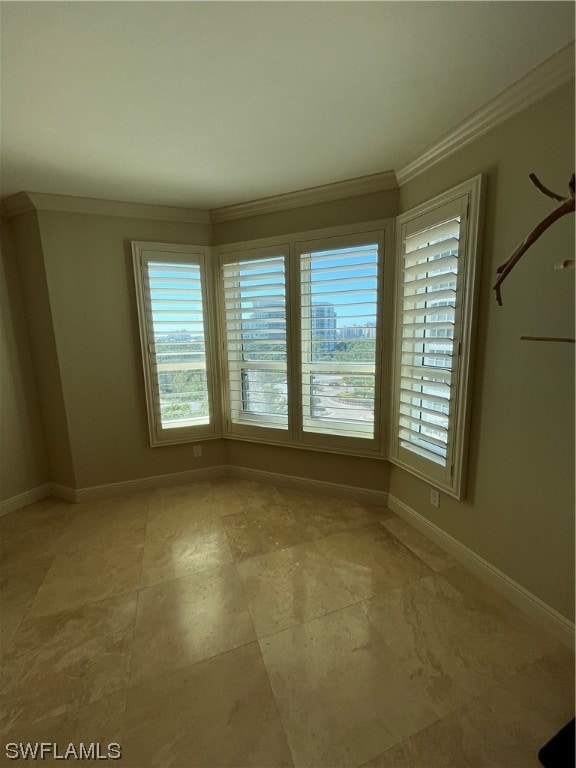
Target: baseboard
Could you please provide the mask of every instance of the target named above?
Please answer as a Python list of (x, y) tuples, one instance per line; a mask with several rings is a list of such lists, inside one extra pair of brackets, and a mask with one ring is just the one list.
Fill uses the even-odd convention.
[(77, 496), (77, 490), (73, 488), (53, 483), (51, 487), (51, 493), (52, 495), (67, 501), (76, 503), (78, 501)]
[(388, 498), (388, 492), (367, 489), (359, 487), (300, 477), (226, 464), (223, 468), (227, 476), (310, 492), (352, 499), (382, 506), (387, 506)]
[(0, 517), (17, 510), (42, 499), (52, 495), (52, 483), (47, 483), (7, 499), (0, 502)]
[(96, 486), (74, 489), (56, 485), (52, 486), (52, 494), (62, 498), (77, 503), (97, 500), (153, 488), (171, 486), (189, 483), (221, 477), (224, 473), (224, 466), (219, 466), (189, 470), (181, 472), (154, 476)]
[(388, 496), (387, 492), (346, 485), (230, 465), (220, 465), (213, 467), (155, 476), (90, 487), (76, 489), (56, 484), (50, 485), (47, 495), (51, 494), (68, 501), (78, 503), (107, 498), (150, 488), (183, 484), (226, 476), (322, 494), (352, 499), (381, 506), (387, 506)]
[(500, 570), (393, 495), (389, 494), (388, 507), (424, 535), (446, 551), (482, 580), (534, 620), (541, 626), (570, 648), (574, 649), (575, 633), (575, 625), (542, 600), (516, 582)]

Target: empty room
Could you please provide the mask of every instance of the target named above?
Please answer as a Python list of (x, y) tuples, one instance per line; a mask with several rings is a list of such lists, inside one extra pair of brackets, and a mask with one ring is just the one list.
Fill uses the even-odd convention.
[(0, 370), (0, 765), (111, 764), (185, 768), (563, 768), (574, 765), (574, 335), (575, 6), (573, 2), (48, 2), (0, 2), (1, 189)]

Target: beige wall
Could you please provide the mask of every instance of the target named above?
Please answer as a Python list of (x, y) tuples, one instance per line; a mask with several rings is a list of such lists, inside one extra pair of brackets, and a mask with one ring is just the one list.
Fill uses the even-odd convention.
[(399, 211), (399, 193), (398, 188), (356, 197), (323, 203), (300, 208), (219, 223), (213, 226), (213, 243), (218, 245), (305, 231), (363, 222), (396, 216)]
[(131, 251), (131, 240), (180, 243), (207, 244), (210, 240), (210, 225), (42, 211), (39, 216), (45, 267), (57, 348), (57, 356), (68, 421), (70, 443), (75, 465), (75, 487), (82, 488), (211, 466), (223, 462), (223, 440), (204, 441), (203, 457), (194, 460), (190, 444), (151, 448), (149, 442)]
[(39, 403), (20, 279), (16, 259), (11, 226), (8, 220), (0, 218), (0, 392), (0, 500), (5, 500), (44, 485), (50, 481)]
[(13, 219), (12, 224), (19, 268), (30, 335), (33, 360), (36, 373), (42, 418), (50, 468), (50, 478), (52, 482), (74, 488), (76, 481), (73, 458), (69, 441), (67, 409), (63, 394), (56, 345), (51, 304), (48, 288), (37, 212), (29, 212)]
[(574, 613), (574, 345), (520, 341), (520, 335), (574, 336), (574, 272), (554, 271), (554, 263), (574, 257), (574, 216), (556, 223), (527, 254), (503, 285), (503, 307), (496, 306), (491, 289), (497, 268), (537, 222), (556, 204), (536, 191), (527, 178), (532, 171), (551, 189), (567, 194), (568, 178), (574, 167), (574, 86), (572, 82), (404, 186), (400, 192), (403, 211), (482, 171), (488, 175), (487, 205), (474, 388), (468, 499), (461, 503), (442, 494), (440, 510), (429, 504), (429, 486), (397, 467), (391, 468), (390, 491), (570, 619)]
[(390, 465), (385, 460), (335, 454), (279, 446), (267, 445), (245, 441), (226, 440), (226, 458), (228, 464), (309, 479), (379, 491), (388, 491)]

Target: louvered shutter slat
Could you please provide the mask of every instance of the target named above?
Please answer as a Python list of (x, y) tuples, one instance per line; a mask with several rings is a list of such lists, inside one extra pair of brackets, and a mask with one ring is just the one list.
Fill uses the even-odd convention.
[(358, 247), (324, 250), (302, 253), (300, 259), (302, 376), (301, 387), (303, 403), (302, 425), (304, 432), (343, 438), (373, 439), (375, 434), (374, 416), (376, 397), (376, 341), (378, 273), (379, 265), (377, 244)]
[(229, 380), (230, 404), (230, 417), (233, 423), (270, 428), (288, 429), (288, 401), (286, 311), (286, 275), (284, 255), (225, 263), (222, 268), (224, 314)]
[(403, 273), (400, 298), (401, 336), (401, 356), (399, 372), (399, 404), (397, 436), (403, 447), (414, 450), (437, 463), (445, 464), (447, 459), (448, 423), (452, 392), (452, 370), (455, 342), (453, 337), (458, 307), (457, 283), (459, 266), (460, 216), (455, 216), (448, 220), (404, 236)]
[(162, 428), (180, 427), (184, 424), (208, 424), (210, 420), (206, 354), (205, 347), (205, 331), (201, 267), (197, 264), (178, 264), (161, 261), (148, 261), (145, 277), (147, 283), (146, 320), (153, 342), (149, 344), (150, 368), (156, 375), (153, 390)]

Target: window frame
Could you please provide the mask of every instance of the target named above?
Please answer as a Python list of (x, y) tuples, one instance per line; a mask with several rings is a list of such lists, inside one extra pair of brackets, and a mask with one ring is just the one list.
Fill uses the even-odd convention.
[[(137, 241), (131, 242), (135, 282), (138, 324), (144, 379), (149, 437), (151, 447), (221, 438), (220, 420), (216, 397), (218, 381), (218, 370), (214, 356), (215, 324), (212, 296), (213, 292), (212, 271), (210, 267), (210, 247), (204, 246)], [(147, 271), (148, 262), (163, 262), (170, 264), (184, 264), (197, 265), (200, 270), (200, 280), (202, 299), (204, 344), (209, 410), (208, 424), (190, 424), (180, 427), (162, 427), (159, 401), (155, 395), (156, 375), (154, 369), (155, 352), (151, 318), (150, 294)]]
[[(471, 372), (474, 360), (474, 345), (480, 280), (481, 232), (486, 183), (485, 176), (481, 174), (399, 215), (396, 220), (394, 320), (391, 328), (393, 352), (392, 356), (389, 451), (388, 460), (456, 498), (461, 500), (465, 493), (466, 475), (469, 441), (473, 378)], [(457, 303), (454, 318), (454, 344), (456, 364), (453, 368), (451, 386), (454, 394), (450, 398), (451, 412), (448, 416), (448, 433), (447, 456), (445, 466), (400, 445), (398, 430), (401, 399), (400, 394), (403, 314), (403, 233), (406, 226), (418, 219), (433, 226), (435, 217), (440, 223), (442, 210), (459, 202), (461, 212), (456, 293)]]
[[(389, 429), (389, 414), (385, 406), (389, 395), (388, 384), (390, 377), (390, 347), (386, 334), (392, 320), (393, 300), (393, 258), (394, 218), (389, 218), (293, 233), (289, 234), (213, 246), (214, 280), (216, 295), (219, 358), (221, 372), (221, 398), (223, 433), (224, 438), (280, 445), (293, 448), (372, 458), (386, 459)], [(380, 346), (375, 365), (380, 369), (378, 394), (374, 405), (380, 416), (375, 418), (375, 431), (379, 431), (377, 441), (335, 437), (326, 441), (322, 435), (317, 439), (302, 439), (301, 415), (300, 315), (299, 258), (296, 254), (296, 244), (322, 241), (336, 242), (337, 238), (359, 237), (379, 231), (380, 261), (378, 299), (378, 315)], [(222, 263), (249, 257), (250, 252), (272, 252), (283, 245), (288, 247), (286, 266), (286, 291), (288, 370), (288, 430), (280, 430), (248, 424), (234, 425), (230, 418), (230, 406), (226, 344), (226, 333), (223, 306)]]

